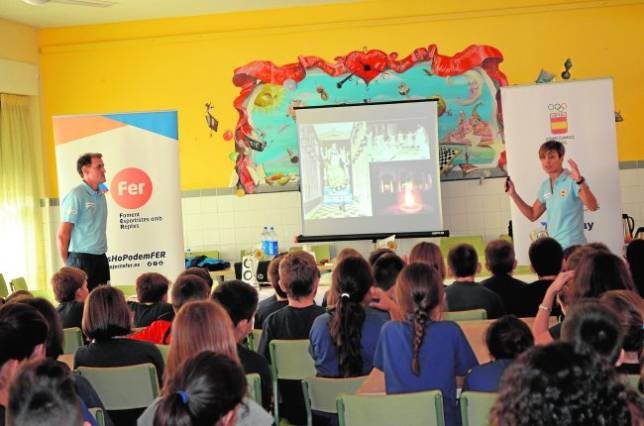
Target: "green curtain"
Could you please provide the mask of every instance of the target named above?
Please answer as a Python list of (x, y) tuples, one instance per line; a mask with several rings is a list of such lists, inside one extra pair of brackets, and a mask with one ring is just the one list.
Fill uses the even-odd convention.
[(33, 135), (33, 121), (30, 107), (31, 99), (26, 96), (0, 94), (0, 271), (7, 280), (21, 276), (26, 279), (30, 289), (46, 289), (45, 240), (43, 218), (43, 209), (40, 204), (43, 194), (43, 187), (40, 143)]

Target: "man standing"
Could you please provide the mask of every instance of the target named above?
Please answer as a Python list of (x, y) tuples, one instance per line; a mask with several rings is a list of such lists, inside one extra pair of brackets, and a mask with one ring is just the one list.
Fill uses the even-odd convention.
[(549, 236), (558, 241), (564, 249), (575, 244), (585, 244), (583, 210), (584, 206), (591, 211), (598, 210), (598, 203), (588, 184), (582, 175), (577, 164), (571, 159), (567, 160), (571, 170), (564, 170), (563, 163), (565, 148), (560, 141), (550, 140), (540, 146), (539, 155), (542, 167), (548, 177), (542, 184), (538, 192), (537, 197), (532, 206), (528, 205), (516, 192), (513, 182), (508, 178), (506, 186), (506, 191), (523, 215), (531, 221), (536, 221), (547, 209), (548, 213), (548, 222), (547, 229)]
[(60, 207), (61, 221), (57, 236), (59, 253), (63, 262), (68, 266), (76, 267), (86, 272), (88, 276), (88, 287), (90, 291), (100, 284), (109, 284), (110, 276), (108, 261), (106, 256), (107, 246), (106, 230), (107, 214), (107, 206), (102, 184), (106, 181), (104, 164), (100, 153), (86, 153), (77, 159), (77, 170), (83, 181), (64, 197)]

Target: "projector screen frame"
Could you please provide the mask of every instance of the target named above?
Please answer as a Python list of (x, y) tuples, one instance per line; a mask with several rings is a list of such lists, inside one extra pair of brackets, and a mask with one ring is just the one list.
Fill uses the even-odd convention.
[[(295, 240), (299, 243), (318, 242), (370, 240), (374, 242), (392, 235), (402, 239), (415, 238), (449, 237), (450, 233), (449, 230), (433, 230), (429, 231), (407, 232), (372, 233), (354, 234), (318, 235), (309, 235), (305, 236), (301, 234), (297, 236)], [(351, 107), (373, 105), (401, 104), (435, 102), (438, 104), (440, 98), (436, 97), (424, 99), (413, 99), (394, 101), (389, 101), (371, 102), (367, 101), (355, 103), (345, 103), (328, 105), (296, 106), (292, 109), (297, 110), (325, 109), (334, 108)], [(438, 181), (440, 186), (440, 178)]]

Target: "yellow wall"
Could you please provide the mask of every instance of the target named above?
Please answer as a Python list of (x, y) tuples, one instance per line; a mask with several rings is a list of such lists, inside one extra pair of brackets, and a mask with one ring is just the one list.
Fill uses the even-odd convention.
[(3, 59), (34, 64), (38, 64), (39, 60), (38, 45), (38, 34), (36, 29), (28, 26), (0, 19), (0, 58)]
[[(616, 109), (621, 111), (626, 121), (618, 124), (618, 148), (620, 161), (644, 159), (644, 144), (640, 143), (638, 123), (644, 123), (644, 106), (640, 99), (644, 89), (644, 61), (641, 56), (644, 15), (644, 1), (613, 1), (607, 6), (605, 1), (578, 1), (562, 5), (552, 0), (543, 0), (540, 7), (528, 7), (529, 0), (495, 0), (486, 3), (467, 0), (436, 5), (424, 0), (364, 1), (357, 4), (324, 6), (84, 27), (41, 30), (39, 37), (44, 97), (43, 126), (46, 144), (46, 158), (54, 164), (51, 116), (65, 114), (173, 109), (179, 110), (181, 185), (183, 190), (227, 186), (233, 166), (227, 155), (233, 151), (233, 142), (222, 140), (224, 130), (233, 129), (238, 117), (231, 103), (240, 91), (230, 81), (235, 68), (257, 59), (271, 60), (277, 64), (293, 63), (299, 55), (318, 55), (332, 61), (334, 57), (365, 46), (406, 55), (416, 48), (436, 43), (440, 53), (451, 55), (472, 44), (488, 44), (499, 48), (506, 60), (500, 65), (511, 83), (532, 83), (541, 68), (559, 73), (565, 58), (571, 57), (574, 63), (572, 74), (577, 79), (612, 76), (614, 80)], [(215, 115), (220, 121), (219, 132), (210, 137), (204, 121), (204, 102), (213, 101)], [(55, 182), (55, 170), (51, 170), (50, 179)]]

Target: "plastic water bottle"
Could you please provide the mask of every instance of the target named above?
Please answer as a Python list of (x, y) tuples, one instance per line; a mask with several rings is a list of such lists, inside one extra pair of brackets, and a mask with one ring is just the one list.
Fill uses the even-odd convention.
[(264, 226), (261, 235), (261, 249), (265, 257), (266, 256), (270, 256), (270, 255), (272, 248), (272, 244), (271, 244), (269, 231), (267, 226)]
[(278, 237), (276, 232), (273, 226), (272, 225), (269, 229), (269, 233), (271, 245), (271, 256), (275, 257), (279, 254)]

